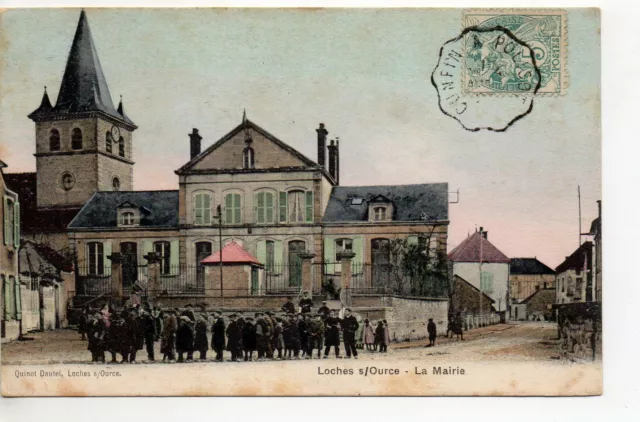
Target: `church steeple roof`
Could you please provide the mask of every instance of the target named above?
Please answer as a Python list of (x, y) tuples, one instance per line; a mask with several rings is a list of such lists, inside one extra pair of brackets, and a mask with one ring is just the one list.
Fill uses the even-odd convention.
[(33, 114), (40, 113), (50, 113), (53, 107), (48, 96), (47, 90), (45, 85), (44, 92), (40, 106), (33, 113)]
[(32, 113), (29, 117), (33, 118), (43, 114), (64, 114), (84, 112), (99, 111), (135, 127), (135, 123), (117, 111), (113, 103), (94, 43), (85, 11), (82, 9), (61, 84), (56, 104), (51, 111), (41, 110), (42, 106)]

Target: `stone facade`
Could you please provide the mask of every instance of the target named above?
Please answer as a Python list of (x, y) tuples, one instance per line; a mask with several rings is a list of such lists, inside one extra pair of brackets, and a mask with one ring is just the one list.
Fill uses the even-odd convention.
[[(95, 191), (113, 190), (113, 178), (118, 177), (121, 190), (133, 190), (132, 138), (132, 132), (119, 123), (118, 127), (125, 144), (125, 157), (119, 157), (117, 143), (112, 143), (112, 152), (107, 152), (106, 143), (106, 134), (116, 122), (93, 116), (68, 120), (36, 121), (36, 163), (38, 178), (37, 202), (39, 207), (79, 206), (85, 203)], [(79, 129), (82, 134), (82, 149), (72, 149), (71, 138), (73, 129)], [(50, 151), (50, 139), (53, 129), (60, 134), (60, 151)], [(66, 172), (74, 178), (72, 189), (64, 188), (62, 178)]]
[(453, 279), (452, 293), (451, 298), (451, 312), (454, 313), (460, 312), (466, 315), (475, 315), (493, 313), (495, 310), (495, 301), (486, 294), (480, 294), (478, 288), (456, 274)]
[(0, 243), (0, 280), (2, 292), (1, 333), (2, 341), (19, 338), (22, 314), (21, 313), (21, 290), (22, 286), (19, 280), (18, 269), (18, 252), (20, 243), (19, 220), (19, 199), (17, 195), (6, 187), (3, 175), (3, 168), (7, 166), (0, 160), (0, 196), (3, 200), (0, 204), (0, 223), (3, 227), (2, 234), (3, 239)]

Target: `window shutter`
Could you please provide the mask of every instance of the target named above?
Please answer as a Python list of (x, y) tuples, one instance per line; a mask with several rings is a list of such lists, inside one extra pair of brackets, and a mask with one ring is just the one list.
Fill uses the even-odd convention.
[(266, 242), (265, 240), (261, 240), (256, 243), (256, 256), (259, 261), (266, 266)]
[(170, 273), (175, 275), (180, 273), (180, 267), (179, 269), (180, 262), (179, 257), (180, 259), (179, 248), (179, 240), (172, 240), (170, 243), (169, 257)]
[(233, 194), (234, 202), (234, 223), (237, 224), (241, 224), (242, 220), (241, 195), (237, 194)]
[(352, 250), (355, 254), (355, 255), (352, 261), (352, 273), (361, 272), (364, 267), (362, 264), (363, 262), (363, 257), (364, 253), (363, 248), (364, 241), (362, 236), (355, 236), (352, 241)]
[(282, 268), (283, 260), (283, 242), (278, 240), (279, 241), (274, 241), (274, 266), (276, 270), (280, 268)]
[(287, 193), (285, 192), (279, 192), (279, 221), (282, 222), (286, 222), (287, 220)]
[(195, 196), (194, 207), (194, 223), (197, 225), (203, 224), (203, 199), (204, 199), (202, 194), (196, 194)]
[(16, 249), (19, 248), (20, 244), (20, 206), (19, 202), (16, 201), (14, 204), (14, 245)]
[(305, 194), (305, 200), (306, 222), (313, 222), (313, 191), (306, 191)]
[(211, 224), (211, 208), (212, 198), (209, 194), (205, 194), (204, 196), (203, 194), (203, 204), (204, 210), (202, 211), (203, 219), (203, 224), (207, 225)]
[(264, 216), (263, 212), (264, 202), (264, 192), (257, 192), (254, 197), (254, 222), (260, 224), (264, 223)]
[(327, 274), (334, 274), (335, 270), (335, 239), (330, 237), (325, 237), (324, 242), (324, 253), (325, 269)]
[(266, 192), (264, 196), (265, 196), (265, 222), (268, 223), (273, 223), (274, 221), (274, 208), (273, 210), (274, 205), (274, 201), (273, 194), (269, 192)]
[(15, 290), (14, 289), (15, 299), (15, 314), (16, 320), (20, 320), (22, 319), (21, 306), (21, 284), (18, 279), (17, 276), (14, 280)]
[(9, 245), (10, 226), (9, 209), (9, 203), (8, 205), (9, 200), (8, 196), (4, 196), (3, 199), (4, 213), (3, 211), (4, 219), (4, 243), (5, 245)]
[(104, 265), (103, 274), (111, 274), (111, 260), (107, 257), (112, 254), (112, 245), (110, 241), (106, 241), (104, 242), (103, 243), (103, 263)]
[(225, 197), (223, 215), (224, 213), (224, 223), (227, 224), (231, 224), (232, 222), (232, 216), (233, 210), (232, 212), (233, 200), (231, 194), (227, 194)]
[(12, 299), (13, 301), (12, 294), (13, 288), (10, 281), (7, 277), (3, 275), (3, 285), (4, 307), (4, 320), (12, 320), (12, 315), (11, 311), (12, 307)]

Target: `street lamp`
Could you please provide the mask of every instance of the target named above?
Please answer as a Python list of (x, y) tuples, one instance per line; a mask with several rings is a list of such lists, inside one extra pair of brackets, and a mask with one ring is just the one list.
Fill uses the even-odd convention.
[(220, 255), (219, 259), (220, 281), (221, 292), (220, 295), (223, 299), (223, 271), (222, 248), (222, 210), (221, 205), (217, 205), (216, 214), (213, 218), (218, 220), (219, 238), (219, 251)]

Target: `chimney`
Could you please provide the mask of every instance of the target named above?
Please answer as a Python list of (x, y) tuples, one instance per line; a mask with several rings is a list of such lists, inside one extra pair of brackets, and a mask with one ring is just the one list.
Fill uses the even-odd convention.
[(335, 158), (334, 156), (335, 162), (335, 180), (337, 185), (339, 185), (340, 177), (340, 169), (339, 148), (339, 137), (336, 137), (336, 141)]
[(481, 228), (480, 226), (479, 231), (482, 237), (486, 240), (488, 240), (488, 233), (486, 230), (485, 232), (482, 226)]
[(200, 154), (201, 150), (201, 142), (202, 138), (199, 134), (197, 128), (193, 128), (193, 129), (192, 133), (187, 135), (190, 137), (190, 159), (193, 159)]
[(324, 123), (320, 123), (318, 129), (316, 129), (317, 135), (318, 159), (318, 164), (324, 167), (326, 163), (326, 139), (328, 132), (325, 128)]
[(328, 148), (328, 160), (329, 170), (328, 168), (329, 173), (336, 183), (336, 185), (339, 185), (339, 140), (340, 139), (336, 138), (335, 143), (332, 139)]

